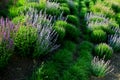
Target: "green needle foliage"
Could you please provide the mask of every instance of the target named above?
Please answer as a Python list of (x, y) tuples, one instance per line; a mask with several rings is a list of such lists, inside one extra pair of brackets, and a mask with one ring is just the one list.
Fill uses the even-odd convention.
[(102, 30), (94, 30), (93, 32), (92, 30), (91, 37), (93, 42), (97, 43), (101, 42), (105, 42), (107, 38), (107, 36), (106, 32), (105, 32)]
[(95, 48), (95, 55), (99, 56), (101, 58), (105, 57), (105, 59), (110, 59), (111, 58), (113, 53), (113, 49), (108, 45), (105, 43), (102, 43), (98, 44)]

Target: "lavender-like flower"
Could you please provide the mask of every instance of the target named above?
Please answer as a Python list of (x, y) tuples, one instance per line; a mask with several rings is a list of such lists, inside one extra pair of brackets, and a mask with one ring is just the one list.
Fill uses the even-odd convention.
[(115, 34), (111, 35), (109, 35), (108, 40), (108, 44), (116, 51), (120, 50), (120, 28), (115, 27), (117, 28), (112, 28), (112, 30), (113, 30)]
[(103, 57), (103, 59), (99, 59), (99, 57), (94, 57), (94, 58), (91, 63), (91, 67), (93, 75), (98, 77), (102, 77), (106, 76), (106, 75), (114, 70), (113, 68), (114, 67), (110, 65), (110, 61), (111, 60), (105, 61)]
[(58, 36), (56, 32), (53, 28), (54, 23), (53, 25), (52, 21), (54, 20), (53, 17), (54, 16), (48, 15), (47, 16), (46, 12), (41, 10), (39, 13), (36, 9), (32, 8), (30, 8), (25, 15), (26, 17), (26, 21), (27, 19), (26, 24), (27, 26), (31, 26), (35, 28), (37, 28), (38, 39), (37, 40), (36, 45), (37, 45), (35, 49), (35, 54), (33, 54), (34, 56), (35, 57), (44, 53), (44, 54), (54, 50), (58, 48), (59, 46), (61, 46), (56, 44), (57, 38)]
[(14, 35), (17, 30), (17, 27), (19, 26), (15, 26), (8, 18), (4, 19), (5, 18), (0, 18), (0, 41), (1, 45), (2, 43), (6, 43), (4, 44), (6, 45), (10, 48), (7, 49), (12, 48), (13, 48), (13, 42), (10, 41), (14, 41), (13, 40)]

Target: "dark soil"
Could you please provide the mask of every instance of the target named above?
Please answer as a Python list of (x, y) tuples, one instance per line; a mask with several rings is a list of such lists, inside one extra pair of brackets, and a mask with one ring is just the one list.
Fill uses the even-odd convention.
[(14, 56), (7, 66), (7, 68), (3, 70), (3, 73), (2, 71), (3, 74), (0, 74), (0, 80), (26, 80), (27, 77), (30, 76), (36, 66), (38, 62), (34, 62), (36, 61), (31, 59), (26, 58), (22, 58), (20, 57)]

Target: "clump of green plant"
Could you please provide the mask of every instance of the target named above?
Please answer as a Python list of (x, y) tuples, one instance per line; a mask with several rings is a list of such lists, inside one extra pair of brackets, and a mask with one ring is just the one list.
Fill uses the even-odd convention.
[(107, 6), (103, 3), (101, 2), (103, 1), (97, 1), (95, 5), (91, 7), (91, 9), (90, 10), (95, 13), (101, 13), (108, 16), (109, 17), (113, 17), (115, 13), (114, 12), (111, 8), (112, 7)]
[(36, 39), (37, 41), (37, 29), (34, 28), (30, 26), (21, 26), (17, 32), (15, 38), (15, 46), (17, 51), (20, 51), (18, 53), (22, 56), (30, 55), (30, 53), (34, 52), (31, 50), (34, 50)]
[(105, 59), (110, 59), (111, 58), (113, 53), (113, 49), (108, 45), (105, 43), (102, 43), (98, 44), (95, 48), (95, 55), (99, 56), (101, 58), (105, 57)]
[(53, 27), (56, 32), (57, 32), (58, 36), (58, 42), (59, 42), (63, 41), (64, 37), (65, 37), (66, 31), (64, 27), (56, 26)]
[(75, 43), (71, 41), (67, 40), (68, 41), (64, 41), (62, 48), (64, 48), (70, 51), (71, 52), (75, 52), (77, 47)]
[(71, 15), (67, 15), (67, 22), (76, 26), (77, 27), (79, 27), (79, 20), (77, 16)]
[(103, 42), (105, 42), (107, 38), (107, 36), (106, 32), (105, 32), (102, 30), (93, 30), (91, 34), (92, 41), (96, 43)]
[(12, 19), (12, 21), (14, 24), (18, 24), (19, 23), (24, 24), (26, 20), (25, 21), (25, 16), (21, 16), (23, 15), (16, 17)]
[(120, 23), (120, 14), (119, 12), (116, 16), (116, 20), (118, 23), (119, 25)]
[(70, 14), (70, 10), (69, 7), (60, 6), (60, 11), (63, 12), (63, 15), (66, 16)]
[(55, 26), (57, 26), (65, 28), (66, 33), (65, 37), (70, 39), (73, 40), (77, 40), (78, 36), (79, 38), (80, 32), (75, 26), (68, 23), (66, 21), (58, 20), (57, 22), (56, 20)]
[(97, 77), (102, 77), (106, 76), (106, 75), (114, 70), (112, 66), (110, 64), (110, 60), (106, 61), (103, 59), (99, 59), (98, 57), (94, 57), (94, 58), (91, 62), (91, 70), (93, 75)]
[(73, 59), (73, 53), (70, 51), (66, 49), (61, 49), (55, 53), (52, 58), (52, 59), (54, 62), (55, 64), (56, 62), (58, 69), (59, 67), (60, 72), (62, 70), (67, 70), (65, 69), (69, 68), (72, 63)]
[(67, 2), (69, 6), (71, 16), (72, 15), (78, 16), (78, 8), (75, 4), (74, 1), (69, 1), (71, 0), (67, 1)]
[(82, 41), (78, 48), (79, 50), (79, 51), (84, 50), (87, 51), (85, 50), (89, 51), (92, 51), (94, 46), (93, 45), (91, 42), (87, 41), (83, 41), (83, 43)]
[(58, 69), (55, 63), (51, 61), (48, 61), (48, 62), (41, 64), (41, 66), (36, 69), (33, 73), (30, 79), (28, 80), (55, 80), (60, 78), (60, 76), (58, 70)]
[(82, 7), (80, 11), (80, 16), (82, 17), (86, 15), (84, 14), (86, 14), (88, 10), (87, 7)]

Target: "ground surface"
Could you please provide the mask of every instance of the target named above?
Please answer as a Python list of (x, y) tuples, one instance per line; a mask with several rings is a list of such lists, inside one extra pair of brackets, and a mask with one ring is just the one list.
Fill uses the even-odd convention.
[(36, 65), (36, 62), (35, 64), (34, 60), (29, 59), (25, 58), (23, 58), (15, 56), (16, 57), (13, 57), (11, 61), (10, 60), (9, 64), (6, 69), (4, 69), (2, 73), (4, 74), (0, 74), (1, 76), (0, 75), (0, 80), (24, 80), (29, 76), (27, 75), (31, 75), (32, 72)]

